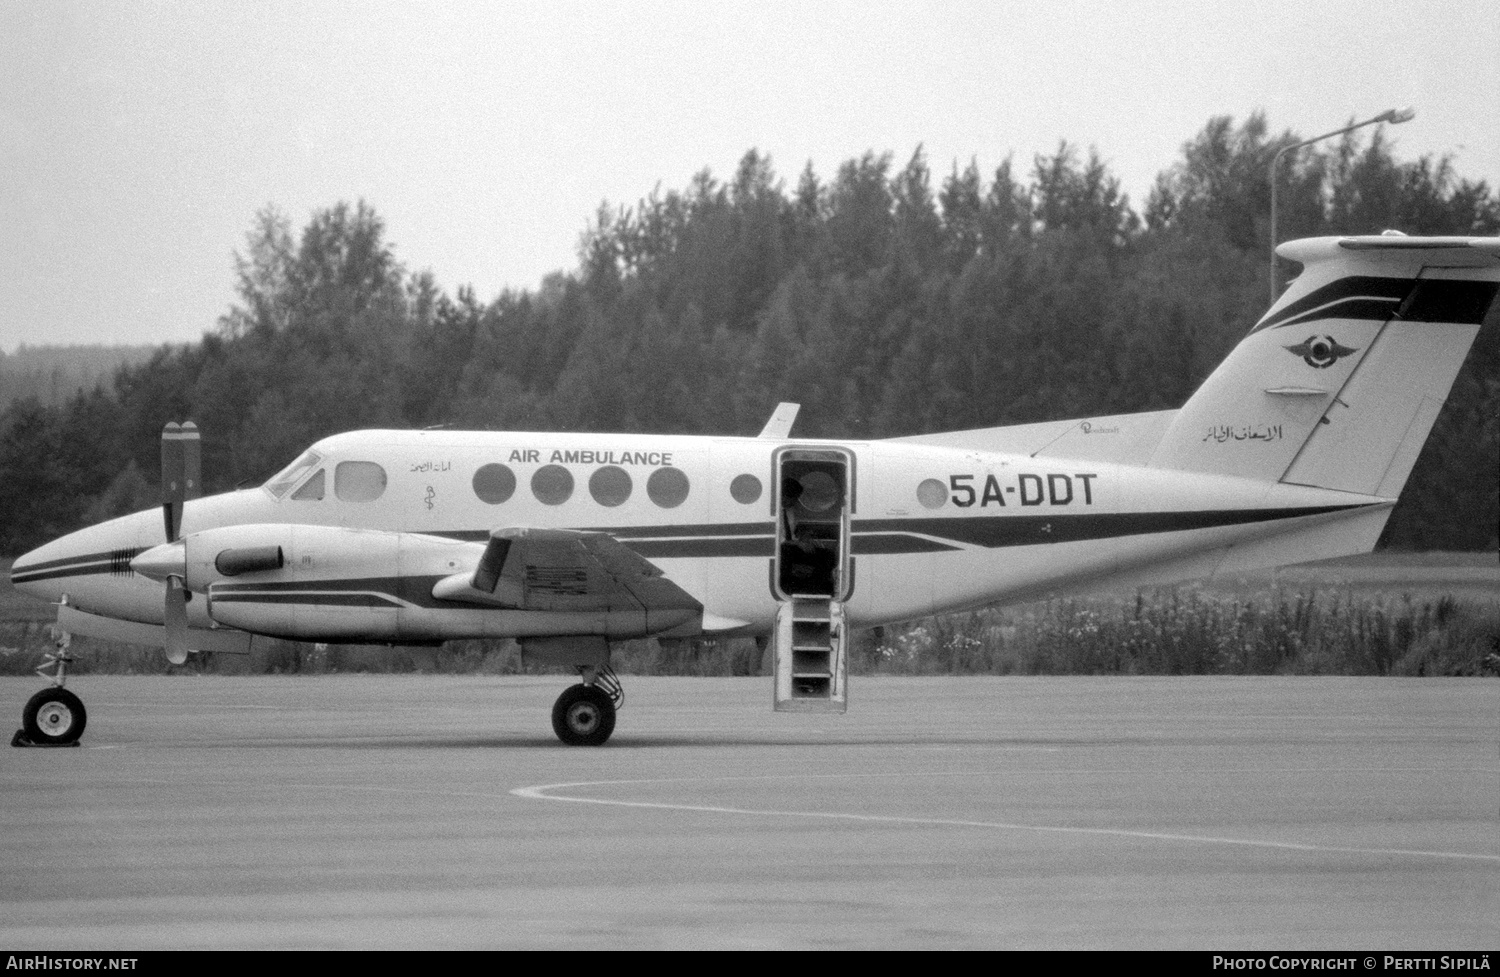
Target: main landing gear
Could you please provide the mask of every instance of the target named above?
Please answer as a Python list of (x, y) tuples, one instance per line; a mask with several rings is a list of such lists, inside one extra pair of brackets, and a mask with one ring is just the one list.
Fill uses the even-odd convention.
[(567, 689), (560, 695), (553, 708), (552, 722), (555, 733), (563, 743), (570, 745), (595, 746), (604, 744), (612, 734), (616, 721), (616, 712), (624, 703), (623, 689), (615, 673), (607, 666), (581, 668), (583, 682)]
[(72, 637), (66, 632), (59, 632), (55, 642), (55, 651), (47, 654), (36, 672), (54, 684), (32, 696), (23, 711), (23, 728), (15, 733), (11, 742), (12, 747), (76, 747), (86, 725), (87, 715), (82, 701), (74, 694), (63, 687), (66, 679), (66, 665), (74, 660), (68, 651)]

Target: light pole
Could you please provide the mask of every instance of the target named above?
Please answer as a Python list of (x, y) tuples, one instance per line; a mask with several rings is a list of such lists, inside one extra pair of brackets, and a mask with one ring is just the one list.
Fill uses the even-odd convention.
[(1316, 137), (1285, 146), (1274, 155), (1269, 168), (1269, 178), (1271, 194), (1270, 215), (1270, 299), (1273, 305), (1278, 295), (1276, 267), (1277, 225), (1277, 169), (1282, 156), (1293, 150), (1376, 123), (1401, 124), (1415, 117), (1415, 110), (1409, 107), (1402, 109), (1392, 109), (1374, 117)]

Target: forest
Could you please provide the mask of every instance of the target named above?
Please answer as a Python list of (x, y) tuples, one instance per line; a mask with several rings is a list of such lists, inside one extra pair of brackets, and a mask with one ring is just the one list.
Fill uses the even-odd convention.
[[(489, 300), (402, 266), (371, 203), (342, 201), (314, 213), (300, 230), (273, 206), (258, 213), (233, 266), (238, 298), (195, 344), (162, 346), (60, 402), (38, 395), (16, 397), (0, 416), (0, 553), (13, 555), (81, 525), (157, 504), (158, 436), (165, 420), (194, 419), (204, 434), (204, 487), (215, 492), (266, 478), (315, 439), (346, 429), (396, 427), (754, 434), (779, 400), (803, 403), (798, 435), (859, 439), (1179, 406), (1267, 307), (1270, 158), (1300, 137), (1257, 116), (1212, 118), (1162, 171), (1138, 209), (1098, 153), (1066, 142), (1023, 167), (1009, 159), (990, 174), (958, 161), (935, 172), (925, 153), (866, 152), (821, 175), (809, 163), (792, 179), (752, 148), (726, 178), (703, 170), (681, 189), (652, 191), (632, 205), (605, 203), (583, 223), (576, 267), (551, 274), (534, 290), (508, 290)], [(1493, 235), (1500, 231), (1500, 196), (1484, 182), (1462, 179), (1449, 158), (1398, 159), (1381, 131), (1287, 154), (1279, 171), (1279, 238), (1398, 229), (1409, 234)], [(1500, 316), (1491, 311), (1381, 543), (1400, 550), (1500, 548)]]
[(33, 397), (45, 405), (61, 405), (81, 391), (112, 381), (114, 373), (123, 365), (140, 363), (150, 358), (155, 347), (147, 345), (22, 345), (10, 355), (0, 349), (0, 412), (17, 399)]

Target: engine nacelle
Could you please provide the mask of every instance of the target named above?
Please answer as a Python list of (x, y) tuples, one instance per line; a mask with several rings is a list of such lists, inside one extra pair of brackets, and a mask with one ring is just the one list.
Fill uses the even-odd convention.
[[(664, 607), (615, 590), (598, 597), (588, 593), (559, 598), (548, 588), (528, 599), (525, 588), (498, 588), (492, 595), (439, 586), (443, 581), (467, 580), (479, 565), (486, 546), (429, 535), (311, 525), (249, 524), (200, 531), (141, 555), (132, 566), (155, 579), (181, 576), (189, 592), (206, 595), (206, 616), (220, 625), (285, 639), (337, 643), (424, 643), (467, 638), (591, 635), (610, 640), (644, 637), (674, 629), (696, 634), (701, 628), (701, 606), (693, 602)], [(638, 593), (649, 594), (652, 579), (634, 581)], [(514, 592), (519, 596), (510, 604), (499, 595)]]
[(402, 612), (412, 605), (432, 604), (430, 593), (434, 581), (478, 562), (483, 546), (419, 534), (295, 524), (248, 524), (204, 530), (181, 539), (186, 589), (207, 596), (207, 614), (217, 623), (247, 631), (298, 640), (341, 642), (399, 642), (407, 640), (441, 640), (448, 635), (408, 635)]

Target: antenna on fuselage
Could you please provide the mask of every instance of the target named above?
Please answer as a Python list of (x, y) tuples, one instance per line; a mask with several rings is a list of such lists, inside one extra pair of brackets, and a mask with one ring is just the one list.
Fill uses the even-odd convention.
[(790, 437), (790, 432), (800, 410), (800, 404), (788, 402), (780, 402), (757, 437), (764, 439), (786, 439)]

